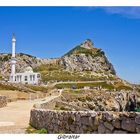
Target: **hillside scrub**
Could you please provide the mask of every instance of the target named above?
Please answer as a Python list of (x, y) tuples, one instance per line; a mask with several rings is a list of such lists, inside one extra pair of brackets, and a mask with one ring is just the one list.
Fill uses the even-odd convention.
[(20, 89), (12, 85), (8, 85), (1, 83), (0, 84), (0, 90), (18, 90)]
[(35, 91), (38, 91), (46, 93), (48, 92), (48, 88), (43, 86), (31, 85), (24, 85), (27, 87)]
[(99, 56), (104, 55), (104, 53), (101, 49), (95, 48), (93, 48), (89, 49), (83, 48), (79, 45), (77, 46), (73, 49), (69, 51), (69, 52), (64, 55), (65, 56), (69, 56), (73, 54), (77, 55), (80, 54), (85, 54), (86, 56), (90, 55), (95, 57)]
[(110, 85), (105, 82), (99, 82), (95, 83), (67, 83), (57, 84), (55, 87), (59, 89), (68, 88), (74, 88), (78, 89), (86, 87), (94, 88), (95, 87), (100, 87), (111, 90), (115, 88), (114, 87), (113, 85)]
[[(58, 64), (53, 64), (49, 65), (50, 64), (46, 65), (42, 65), (34, 69), (35, 72), (40, 72), (42, 76), (42, 80), (43, 82), (52, 81), (91, 81), (104, 80), (107, 78), (103, 76), (97, 76), (93, 75), (91, 71), (86, 71), (80, 72), (74, 71), (74, 72), (72, 71), (68, 71), (63, 68), (63, 67)], [(113, 79), (112, 77), (108, 77), (108, 79)]]
[(93, 88), (97, 88), (95, 87), (100, 88), (106, 89), (111, 91), (112, 90), (120, 91), (123, 90), (130, 90), (130, 91), (134, 90), (130, 87), (125, 85), (121, 85), (116, 87), (116, 86), (112, 84), (108, 84), (105, 82), (98, 82), (94, 83), (65, 83), (57, 84), (55, 87), (59, 89), (69, 88), (70, 89), (81, 89), (85, 87), (88, 87), (92, 89)]

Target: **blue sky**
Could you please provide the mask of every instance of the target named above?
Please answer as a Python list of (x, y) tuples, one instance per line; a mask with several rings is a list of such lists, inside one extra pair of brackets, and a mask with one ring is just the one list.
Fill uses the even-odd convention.
[(13, 32), (15, 33), (17, 40), (17, 52), (21, 52), (33, 55), (38, 57), (45, 58), (53, 58), (62, 56), (65, 53), (88, 38), (92, 39), (94, 43), (97, 48), (102, 48), (105, 52), (110, 61), (114, 66), (116, 70), (118, 75), (124, 79), (134, 83), (140, 83), (140, 44), (140, 7), (0, 7), (0, 53), (11, 52), (11, 37)]

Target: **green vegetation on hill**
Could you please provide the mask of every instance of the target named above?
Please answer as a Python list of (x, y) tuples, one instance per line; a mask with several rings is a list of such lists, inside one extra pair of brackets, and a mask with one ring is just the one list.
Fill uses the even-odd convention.
[(12, 85), (6, 85), (2, 83), (0, 83), (0, 90), (18, 90), (20, 89)]
[(110, 85), (105, 82), (97, 82), (93, 83), (66, 83), (58, 84), (57, 83), (56, 88), (60, 89), (65, 88), (74, 88), (72, 87), (79, 89), (86, 87), (94, 88), (95, 87), (100, 87), (111, 90), (115, 88), (114, 87), (113, 85)]
[(79, 45), (77, 46), (73, 49), (69, 51), (69, 52), (64, 55), (65, 56), (69, 56), (73, 54), (77, 54), (76, 55), (80, 54), (84, 54), (88, 56), (89, 55), (94, 56), (95, 57), (104, 55), (104, 53), (101, 49), (95, 48), (88, 49), (84, 48)]
[(49, 92), (48, 91), (48, 88), (43, 86), (31, 85), (25, 85), (26, 87), (35, 91), (39, 91), (45, 93)]
[(118, 86), (117, 89), (120, 90), (133, 90), (133, 88), (128, 86), (122, 85), (120, 86)]
[(36, 92), (37, 91), (44, 92), (42, 93), (47, 93), (49, 89), (50, 90), (52, 89), (43, 86), (31, 85), (26, 85), (22, 84), (24, 85), (20, 85), (16, 84), (18, 85), (14, 84), (11, 84), (7, 83), (9, 84), (5, 83), (0, 83), (0, 90), (12, 90), (21, 91), (25, 90), (26, 91), (30, 91), (31, 90)]
[(91, 89), (96, 87), (100, 87), (104, 89), (110, 90), (114, 90), (114, 89), (118, 91), (123, 90), (133, 90), (131, 87), (122, 85), (118, 86), (116, 86), (112, 84), (108, 84), (105, 82), (96, 82), (90, 83), (92, 82), (88, 83), (84, 82), (86, 83), (61, 83), (54, 86), (59, 89), (67, 88), (72, 89), (72, 88), (79, 89), (86, 87), (90, 87)]
[(28, 54), (22, 53), (17, 54), (20, 56), (27, 56), (32, 58), (36, 58), (36, 57)]
[[(34, 69), (34, 71), (39, 72), (41, 73), (43, 82), (54, 81), (91, 81), (104, 80), (107, 78), (102, 76), (97, 76), (93, 75), (91, 71), (76, 72), (66, 71), (63, 67), (58, 64), (53, 64), (49, 65), (50, 64), (46, 65), (42, 65)], [(108, 77), (108, 79), (113, 80), (115, 79), (112, 77)]]
[(62, 67), (60, 65), (56, 64), (45, 64), (47, 65), (42, 65), (38, 67), (37, 67), (33, 70), (37, 72), (38, 71), (44, 72), (45, 70), (45, 72), (48, 71), (53, 71), (62, 69)]

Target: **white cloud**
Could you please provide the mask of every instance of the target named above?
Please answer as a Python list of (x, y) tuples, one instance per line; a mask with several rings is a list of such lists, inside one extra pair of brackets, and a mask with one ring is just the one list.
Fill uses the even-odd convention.
[(131, 18), (140, 19), (140, 7), (106, 7), (102, 8), (108, 13), (113, 14), (118, 14), (128, 18)]

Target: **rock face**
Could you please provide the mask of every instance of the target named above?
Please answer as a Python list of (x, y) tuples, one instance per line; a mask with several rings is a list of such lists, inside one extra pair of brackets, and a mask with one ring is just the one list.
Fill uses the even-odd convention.
[(135, 132), (136, 131), (136, 127), (135, 120), (130, 118), (123, 118), (122, 121), (122, 129), (126, 130), (130, 132)]
[(136, 133), (140, 133), (140, 126), (135, 119), (136, 118), (140, 115), (139, 113), (128, 113), (124, 112), (120, 113), (112, 112), (104, 112), (84, 111), (54, 111), (34, 109), (32, 111), (31, 109), (30, 123), (32, 126), (38, 129), (45, 128), (49, 131), (47, 132), (52, 134), (57, 133), (66, 133), (71, 134), (69, 133), (82, 134), (94, 133), (105, 134), (103, 133), (110, 134), (114, 133), (117, 134)]
[(0, 108), (5, 107), (7, 104), (7, 100), (5, 96), (0, 96)]
[(112, 64), (110, 63), (105, 55), (105, 53), (100, 49), (94, 48), (91, 40), (86, 40), (83, 44), (79, 45), (70, 51), (61, 58), (60, 64), (62, 64), (65, 68), (66, 70), (71, 71), (91, 71), (99, 73), (102, 73), (107, 72), (112, 74), (115, 75), (116, 73)]
[[(87, 90), (86, 93), (81, 93), (77, 95), (74, 95), (70, 93), (64, 92), (62, 95), (61, 102), (66, 103), (65, 106), (61, 104), (59, 105), (60, 107), (63, 106), (64, 110), (67, 106), (67, 104), (69, 105), (73, 105), (79, 107), (79, 109), (77, 108), (79, 110), (83, 110), (88, 109), (86, 110), (103, 111), (113, 111), (117, 112), (126, 111), (135, 111), (136, 105), (136, 99), (134, 98), (135, 96), (129, 91), (109, 91), (110, 92), (104, 91), (97, 91), (93, 89), (89, 90)], [(134, 108), (131, 107), (131, 101), (133, 104), (134, 104)], [(74, 109), (72, 107), (68, 109), (70, 110)], [(135, 100), (132, 102), (132, 99)]]
[[(16, 64), (16, 71), (19, 72), (23, 72), (25, 68), (30, 67), (35, 68), (41, 65), (45, 64), (49, 64), (56, 63), (56, 60), (58, 59), (43, 59), (32, 56), (27, 54), (19, 53), (20, 54), (16, 54), (17, 63)], [(10, 58), (11, 60), (11, 54), (0, 54), (0, 72), (3, 77), (5, 77), (9, 76), (11, 69)]]

